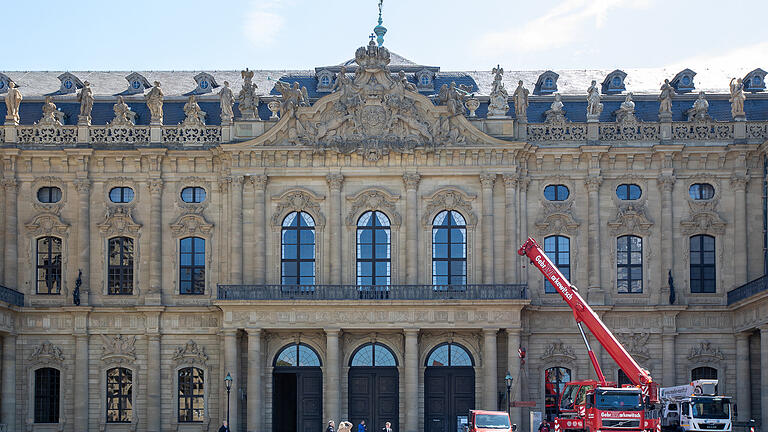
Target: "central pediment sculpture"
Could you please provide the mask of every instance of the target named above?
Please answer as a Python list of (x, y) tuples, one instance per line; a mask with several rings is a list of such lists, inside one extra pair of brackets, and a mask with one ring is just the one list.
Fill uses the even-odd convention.
[[(375, 161), (392, 152), (409, 153), (418, 148), (431, 152), (437, 146), (466, 144), (468, 139), (474, 143), (481, 140), (470, 138), (470, 134), (482, 133), (473, 128), (459, 111), (447, 109), (451, 106), (436, 106), (431, 100), (415, 91), (414, 87), (389, 70), (390, 52), (372, 41), (368, 46), (358, 48), (355, 54), (355, 61), (358, 66), (354, 72), (354, 78), (349, 78), (345, 66), (340, 69), (331, 94), (318, 100), (313, 106), (309, 106), (306, 91), (297, 84), (280, 82), (274, 87), (282, 94), (280, 123), (263, 136), (262, 143), (278, 145), (288, 144), (313, 146), (316, 151), (335, 151), (346, 154), (357, 153), (371, 161)], [(454, 91), (446, 96), (455, 95), (455, 102), (463, 106), (463, 92)]]

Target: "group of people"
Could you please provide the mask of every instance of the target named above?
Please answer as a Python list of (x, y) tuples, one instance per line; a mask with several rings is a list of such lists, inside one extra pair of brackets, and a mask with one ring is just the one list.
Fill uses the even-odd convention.
[[(353, 425), (352, 423), (346, 421), (342, 421), (339, 425), (338, 432), (351, 432)], [(357, 427), (357, 432), (368, 432), (368, 429), (365, 420), (361, 420)], [(333, 420), (330, 420), (326, 429), (325, 432), (337, 432), (335, 428), (335, 424)], [(391, 423), (387, 421), (382, 429), (381, 427), (381, 432), (393, 432), (393, 429), (391, 427)]]

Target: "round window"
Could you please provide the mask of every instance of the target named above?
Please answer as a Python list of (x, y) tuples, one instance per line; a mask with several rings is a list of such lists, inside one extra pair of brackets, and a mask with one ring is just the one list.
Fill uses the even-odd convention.
[(711, 184), (705, 183), (694, 183), (689, 188), (689, 193), (690, 197), (694, 200), (708, 200), (713, 198), (715, 194), (714, 188)]
[(642, 194), (642, 191), (639, 185), (633, 184), (620, 184), (616, 190), (617, 197), (621, 200), (636, 200), (640, 198)]
[(547, 185), (544, 190), (544, 194), (545, 198), (549, 201), (562, 201), (566, 200), (569, 196), (569, 189), (564, 185)]
[(132, 188), (128, 187), (115, 187), (110, 190), (109, 195), (110, 200), (114, 203), (128, 203), (132, 201), (134, 197), (134, 192)]
[(201, 187), (184, 187), (181, 192), (181, 198), (183, 202), (190, 203), (199, 203), (204, 201), (206, 197), (206, 191)]
[(321, 85), (326, 87), (330, 85), (330, 80), (328, 76), (323, 76), (321, 79)]
[(65, 88), (70, 89), (72, 88), (72, 81), (70, 80), (65, 80), (64, 83)]
[(44, 203), (55, 203), (60, 201), (62, 197), (62, 192), (60, 188), (56, 187), (40, 187), (37, 192), (37, 198), (39, 202)]
[(618, 76), (614, 76), (612, 80), (612, 84), (616, 87), (622, 86), (621, 85), (621, 78)]
[(690, 77), (686, 75), (687, 76), (683, 76), (681, 80), (682, 84), (687, 85), (689, 85), (691, 81)]
[(142, 84), (138, 81), (133, 81), (132, 83), (132, 87), (135, 89), (139, 89), (141, 85)]
[(424, 86), (428, 86), (430, 82), (430, 80), (428, 76), (426, 75), (422, 75), (420, 79), (421, 85)]

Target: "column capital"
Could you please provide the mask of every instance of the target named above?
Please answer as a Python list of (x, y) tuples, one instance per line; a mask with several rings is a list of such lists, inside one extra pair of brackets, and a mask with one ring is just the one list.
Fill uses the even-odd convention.
[(160, 195), (162, 192), (164, 183), (162, 179), (151, 179), (146, 183), (148, 183), (148, 187), (151, 195), (156, 197)]
[(218, 185), (220, 192), (226, 192), (228, 189), (233, 180), (232, 177), (226, 176), (218, 179)]
[(482, 331), (485, 337), (493, 335), (494, 336), (498, 333), (499, 329), (497, 328), (483, 328)]
[(596, 175), (589, 175), (585, 180), (585, 184), (589, 192), (594, 192), (598, 191), (599, 188), (603, 181), (603, 180), (602, 176)]
[(241, 189), (245, 181), (245, 176), (239, 175), (237, 176), (233, 176), (232, 178), (232, 182), (234, 186)]
[(748, 183), (750, 179), (749, 176), (742, 174), (735, 174), (730, 177), (730, 185), (732, 189), (739, 191), (745, 191)]
[(496, 174), (494, 173), (484, 173), (480, 175), (480, 180), (482, 188), (485, 189), (493, 188), (494, 185), (496, 180)]
[(238, 329), (222, 329), (221, 332), (225, 337), (230, 336), (236, 336), (238, 331)]
[(266, 175), (253, 175), (255, 176), (250, 176), (248, 181), (258, 190), (264, 191), (268, 182), (268, 176)]
[(0, 182), (5, 189), (10, 192), (16, 192), (18, 191), (19, 183), (15, 178), (5, 178)]
[(262, 330), (261, 328), (246, 328), (245, 331), (249, 337), (261, 336)]
[(758, 327), (761, 333), (761, 336), (768, 334), (768, 324), (764, 324)]
[(671, 192), (674, 186), (676, 179), (675, 175), (669, 174), (665, 174), (657, 176), (657, 181), (658, 187), (662, 190), (666, 192)]
[(78, 179), (74, 179), (73, 184), (78, 193), (83, 194), (87, 194), (90, 192), (91, 186), (91, 182), (89, 179), (85, 178), (82, 178)]
[(505, 329), (506, 333), (511, 334), (515, 334), (520, 335), (522, 332), (522, 327), (509, 327)]
[(739, 340), (748, 340), (750, 336), (750, 333), (746, 332), (737, 332), (735, 335), (736, 339)]
[(505, 173), (507, 174), (503, 174), (503, 181), (505, 185), (506, 188), (514, 188), (518, 185), (519, 179), (518, 175), (513, 173)]
[(403, 328), (403, 333), (407, 336), (411, 335), (415, 336), (418, 336), (420, 332), (420, 329), (418, 328), (405, 328), (404, 330)]
[(339, 173), (330, 173), (326, 175), (326, 180), (331, 190), (337, 191), (341, 190), (344, 179), (343, 175)]
[(417, 173), (404, 173), (402, 177), (403, 177), (403, 181), (405, 185), (406, 190), (416, 190), (420, 182), (421, 176)]
[(324, 332), (325, 332), (327, 337), (339, 337), (341, 333), (341, 329), (339, 328), (323, 328)]

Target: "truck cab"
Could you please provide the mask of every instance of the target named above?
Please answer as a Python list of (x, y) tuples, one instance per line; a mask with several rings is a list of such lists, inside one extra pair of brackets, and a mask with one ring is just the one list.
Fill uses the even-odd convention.
[(517, 430), (517, 425), (511, 424), (509, 416), (507, 412), (499, 411), (473, 410), (469, 411), (468, 425), (467, 432), (513, 432)]
[(727, 432), (732, 431), (731, 401), (729, 397), (717, 395), (717, 380), (698, 380), (685, 385), (663, 388), (661, 390), (661, 410), (660, 414), (662, 430), (669, 431), (704, 432), (714, 431)]
[(640, 390), (635, 387), (624, 387), (602, 386), (592, 380), (569, 382), (565, 388), (559, 404), (560, 414), (555, 421), (555, 431), (607, 430), (638, 431), (651, 428), (645, 417), (645, 408)]

